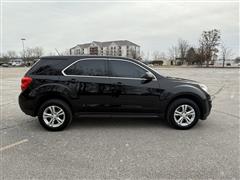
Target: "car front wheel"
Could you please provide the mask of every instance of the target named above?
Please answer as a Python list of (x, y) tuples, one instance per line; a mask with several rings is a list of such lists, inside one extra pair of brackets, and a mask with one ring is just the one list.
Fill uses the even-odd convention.
[(167, 120), (170, 126), (171, 126), (177, 129), (189, 129), (195, 125), (198, 121), (200, 116), (200, 111), (198, 105), (193, 101), (189, 99), (184, 99), (178, 99), (176, 100), (169, 106), (167, 114)]
[(67, 127), (70, 123), (72, 119), (72, 113), (70, 107), (65, 102), (61, 100), (53, 99), (54, 100), (45, 101), (47, 102), (43, 103), (39, 109), (38, 116), (39, 121), (42, 126), (46, 129), (52, 131), (57, 131), (62, 130)]

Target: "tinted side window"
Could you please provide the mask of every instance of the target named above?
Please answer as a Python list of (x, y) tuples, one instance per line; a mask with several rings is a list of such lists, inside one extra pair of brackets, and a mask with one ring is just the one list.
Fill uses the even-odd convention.
[(29, 71), (28, 74), (37, 75), (62, 75), (61, 71), (70, 63), (66, 60), (62, 60), (48, 59), (42, 59), (34, 65), (33, 66)]
[(68, 75), (77, 75), (94, 76), (106, 76), (106, 74), (105, 61), (103, 60), (98, 59), (94, 60), (81, 60), (77, 62), (65, 70), (64, 73)]
[(141, 78), (146, 72), (147, 71), (137, 65), (133, 63), (125, 61), (117, 60), (111, 60), (109, 65), (110, 65), (111, 76), (114, 77), (124, 77), (137, 78)]

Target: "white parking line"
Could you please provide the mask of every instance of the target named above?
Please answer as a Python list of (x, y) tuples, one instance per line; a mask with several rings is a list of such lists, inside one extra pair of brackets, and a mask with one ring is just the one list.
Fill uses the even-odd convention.
[(27, 140), (29, 139), (24, 139), (22, 140), (17, 142), (6, 146), (0, 148), (0, 152), (8, 149), (21, 144), (29, 141)]

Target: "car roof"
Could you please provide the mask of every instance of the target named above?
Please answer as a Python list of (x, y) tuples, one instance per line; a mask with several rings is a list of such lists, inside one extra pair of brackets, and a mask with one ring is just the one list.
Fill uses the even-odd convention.
[(124, 59), (129, 60), (136, 61), (136, 60), (129, 58), (118, 56), (106, 56), (90, 55), (84, 55), (74, 56), (70, 55), (68, 56), (43, 56), (40, 58), (45, 60), (49, 59), (62, 60), (74, 60), (78, 59), (93, 58), (103, 58), (110, 59), (108, 58), (113, 59)]

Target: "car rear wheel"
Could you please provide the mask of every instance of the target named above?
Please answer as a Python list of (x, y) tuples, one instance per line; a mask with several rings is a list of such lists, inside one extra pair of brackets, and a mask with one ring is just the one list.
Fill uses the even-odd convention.
[(167, 120), (170, 126), (175, 128), (178, 129), (189, 129), (195, 125), (198, 121), (200, 116), (200, 111), (198, 105), (193, 101), (189, 99), (185, 99), (178, 99), (171, 103), (168, 109), (167, 116)]
[(39, 109), (38, 116), (39, 121), (42, 126), (46, 129), (52, 131), (57, 131), (62, 130), (68, 126), (71, 122), (72, 118), (72, 113), (70, 107), (64, 101), (56, 99), (52, 99), (54, 100), (49, 100), (43, 103)]

